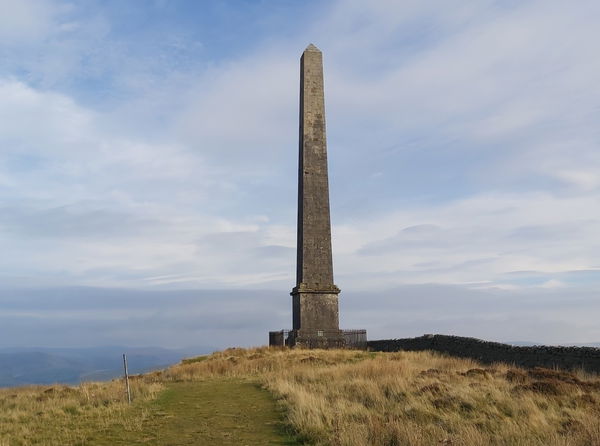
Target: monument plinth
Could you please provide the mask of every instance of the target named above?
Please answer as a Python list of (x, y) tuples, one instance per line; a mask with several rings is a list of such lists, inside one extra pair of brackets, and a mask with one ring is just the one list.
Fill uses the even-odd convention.
[(300, 123), (299, 146), (297, 247), (297, 267), (296, 284), (291, 293), (293, 300), (293, 328), (289, 336), (289, 345), (295, 346), (331, 348), (345, 346), (344, 334), (339, 328), (338, 295), (340, 291), (333, 281), (333, 272), (326, 137), (322, 52), (312, 44), (305, 49), (300, 62)]

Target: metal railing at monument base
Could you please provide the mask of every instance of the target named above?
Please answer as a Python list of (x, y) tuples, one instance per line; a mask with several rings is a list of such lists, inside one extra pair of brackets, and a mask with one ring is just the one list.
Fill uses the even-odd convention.
[[(366, 329), (347, 329), (342, 331), (345, 339), (346, 348), (355, 349), (367, 349), (367, 334)], [(283, 329), (285, 330), (273, 331), (269, 332), (269, 346), (285, 346), (289, 345), (289, 337), (291, 330)]]
[(269, 331), (269, 346), (279, 346), (283, 347), (288, 345), (288, 342), (290, 330), (284, 330), (274, 331)]
[(367, 334), (366, 329), (343, 329), (343, 334), (345, 338), (347, 348), (367, 350)]

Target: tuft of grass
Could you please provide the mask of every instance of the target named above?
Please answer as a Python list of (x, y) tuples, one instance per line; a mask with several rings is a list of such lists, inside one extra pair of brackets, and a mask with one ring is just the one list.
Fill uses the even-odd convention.
[(190, 358), (183, 359), (181, 362), (183, 364), (191, 364), (204, 361), (208, 359), (209, 357), (209, 355), (201, 355), (201, 356)]
[[(114, 380), (110, 382), (92, 383), (83, 383), (78, 386), (55, 385), (51, 386), (33, 386), (0, 389), (0, 446), (26, 446), (33, 445), (56, 446), (87, 444), (95, 436), (113, 430), (129, 430), (141, 427), (138, 421), (140, 415), (127, 404), (123, 382)], [(155, 398), (164, 386), (157, 382), (149, 382), (138, 378), (131, 381), (132, 392), (135, 397), (135, 406)]]
[[(470, 360), (459, 359), (426, 352), (401, 352), (379, 355), (356, 364), (340, 363), (321, 368), (296, 366), (283, 373), (274, 373), (265, 377), (267, 388), (281, 397), (288, 410), (290, 423), (308, 440), (317, 445), (398, 445), (427, 446), (437, 444), (468, 445), (540, 445), (587, 446), (600, 445), (600, 382), (598, 378), (544, 369), (522, 370), (503, 364), (485, 366)], [(521, 377), (518, 383), (508, 379), (516, 375)]]

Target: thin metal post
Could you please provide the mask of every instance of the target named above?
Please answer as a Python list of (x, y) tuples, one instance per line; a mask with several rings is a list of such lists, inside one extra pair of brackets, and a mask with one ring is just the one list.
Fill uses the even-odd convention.
[(128, 369), (126, 354), (123, 354), (123, 358), (125, 377), (126, 389), (128, 401), (129, 404), (131, 404), (131, 397), (129, 380)]

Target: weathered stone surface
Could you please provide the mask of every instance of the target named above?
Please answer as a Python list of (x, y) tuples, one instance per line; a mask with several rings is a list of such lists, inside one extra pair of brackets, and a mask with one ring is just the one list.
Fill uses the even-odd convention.
[(304, 52), (301, 58), (299, 165), (298, 212), (297, 285), (304, 284), (311, 288), (333, 287), (333, 275), (331, 242), (329, 195), (323, 81), (322, 54), (312, 43)]
[(293, 329), (338, 329), (338, 296), (334, 293), (316, 293), (312, 294), (304, 293), (293, 293)]
[(290, 335), (292, 345), (311, 347), (339, 347), (344, 345), (344, 336), (339, 327), (338, 298), (339, 288), (334, 284), (333, 277), (327, 156), (322, 59), (322, 53), (312, 44), (306, 48), (301, 58), (300, 113), (299, 157), (297, 260), (297, 274), (296, 287), (292, 290), (293, 302), (293, 331)]
[(343, 333), (339, 330), (325, 330), (303, 329), (293, 330), (290, 333), (289, 345), (304, 348), (320, 348), (324, 349), (333, 348), (342, 348), (346, 347), (346, 339)]

